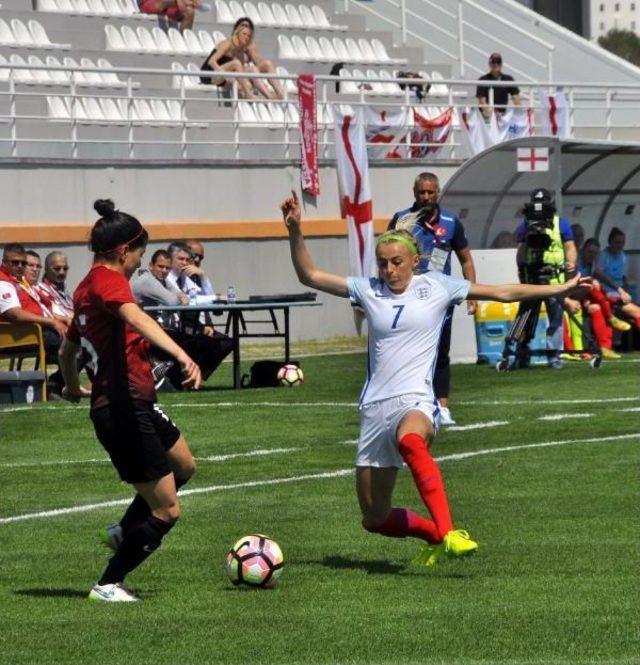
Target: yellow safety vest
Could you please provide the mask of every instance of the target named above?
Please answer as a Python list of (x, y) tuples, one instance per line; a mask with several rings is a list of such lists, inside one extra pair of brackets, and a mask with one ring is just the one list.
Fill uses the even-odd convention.
[[(544, 252), (543, 259), (543, 264), (559, 267), (564, 267), (565, 261), (565, 252), (560, 230), (560, 217), (556, 214), (553, 219), (553, 227), (545, 229), (546, 234), (551, 237), (551, 246)], [(565, 282), (565, 276), (564, 272), (558, 272), (550, 281), (551, 284), (560, 284)], [(527, 262), (531, 263), (535, 260), (532, 253), (529, 249), (527, 252)]]

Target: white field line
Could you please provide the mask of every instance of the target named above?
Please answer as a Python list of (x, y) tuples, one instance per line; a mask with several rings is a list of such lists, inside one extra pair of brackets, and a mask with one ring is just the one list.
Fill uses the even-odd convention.
[[(273, 449), (257, 449), (252, 451), (202, 457), (195, 457), (195, 461), (212, 462), (220, 462), (238, 458), (266, 456), (301, 450), (298, 448), (277, 448)], [(93, 458), (95, 459), (73, 460), (39, 461), (26, 462), (6, 463), (0, 464), (0, 468), (44, 467), (45, 466), (68, 465), (102, 463), (110, 463), (110, 458)]]
[(465, 431), (478, 429), (482, 429), (506, 425), (510, 423), (510, 421), (503, 420), (501, 421), (489, 421), (485, 422), (471, 423), (466, 425), (462, 425), (444, 426), (441, 429), (444, 431)]
[[(303, 407), (354, 408), (358, 406), (358, 402), (272, 402), (230, 401), (228, 402), (183, 402), (175, 403), (167, 402), (161, 404), (163, 408), (170, 409), (174, 407), (185, 408), (223, 407), (259, 407), (292, 408)], [(463, 401), (456, 402), (454, 406), (483, 406), (534, 405), (543, 404), (547, 405), (562, 404), (596, 404), (626, 402), (640, 402), (640, 397), (618, 397), (605, 399), (599, 398), (544, 400), (533, 399), (529, 400)], [(52, 413), (87, 410), (82, 406), (70, 406), (58, 407), (38, 404), (30, 406), (0, 408), (0, 414), (24, 411), (33, 411), (46, 410)]]
[[(472, 451), (436, 457), (436, 461), (443, 462), (461, 460), (474, 457), (522, 450), (575, 444), (586, 443), (596, 443), (634, 439), (640, 439), (640, 432), (636, 433), (605, 437), (552, 441)], [(353, 473), (354, 469), (350, 468), (321, 473), (238, 483), (233, 484), (208, 486), (183, 490), (179, 492), (180, 496), (215, 492), (228, 490), (277, 485), (303, 481), (347, 476)], [(33, 519), (46, 518), (75, 513), (89, 512), (103, 508), (126, 505), (131, 501), (131, 497), (124, 499), (113, 500), (90, 504), (79, 505), (0, 518), (0, 525)]]
[(538, 420), (545, 421), (557, 421), (572, 418), (589, 418), (594, 416), (596, 414), (590, 413), (562, 413), (560, 414), (553, 414), (539, 417)]
[(640, 412), (640, 407), (632, 407), (630, 408), (618, 409), (615, 411), (620, 412)]

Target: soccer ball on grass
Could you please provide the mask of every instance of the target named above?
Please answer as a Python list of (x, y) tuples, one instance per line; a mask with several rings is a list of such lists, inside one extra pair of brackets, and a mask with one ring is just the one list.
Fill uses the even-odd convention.
[(225, 568), (228, 579), (235, 586), (242, 586), (258, 588), (273, 588), (282, 572), (283, 562), (283, 555), (281, 549), (275, 541), (262, 534), (253, 534), (242, 538), (235, 543), (226, 556)]
[(299, 366), (292, 364), (286, 364), (282, 366), (278, 372), (277, 377), (279, 384), (284, 386), (291, 387), (298, 386), (302, 384), (304, 380), (304, 374)]

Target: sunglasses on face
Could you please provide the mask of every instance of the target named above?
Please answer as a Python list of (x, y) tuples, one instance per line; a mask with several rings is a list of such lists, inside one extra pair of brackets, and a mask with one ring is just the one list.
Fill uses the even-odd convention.
[(25, 260), (12, 259), (7, 261), (10, 265), (15, 266), (19, 266), (26, 267), (29, 263)]
[(204, 256), (203, 254), (193, 253), (192, 256), (193, 259), (203, 260)]
[(502, 65), (502, 60), (496, 59), (492, 60), (490, 62), (491, 65)]

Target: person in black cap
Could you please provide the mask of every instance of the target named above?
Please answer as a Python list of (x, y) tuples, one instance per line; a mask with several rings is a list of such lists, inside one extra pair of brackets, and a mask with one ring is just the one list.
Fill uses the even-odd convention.
[[(485, 118), (490, 118), (492, 109), (490, 105), (490, 94), (489, 90), (493, 90), (493, 107), (496, 113), (505, 113), (510, 94), (511, 95), (514, 106), (520, 106), (519, 88), (515, 85), (511, 86), (494, 86), (493, 85), (478, 85), (476, 95), (481, 112)], [(502, 73), (502, 57), (500, 53), (494, 52), (489, 56), (489, 63), (490, 71), (478, 79), (481, 81), (514, 81), (513, 77)]]

